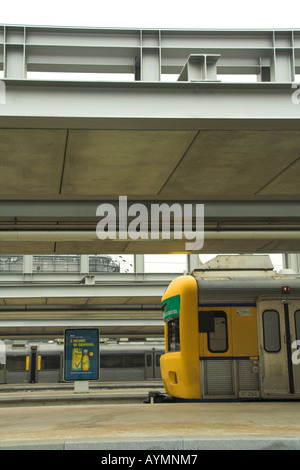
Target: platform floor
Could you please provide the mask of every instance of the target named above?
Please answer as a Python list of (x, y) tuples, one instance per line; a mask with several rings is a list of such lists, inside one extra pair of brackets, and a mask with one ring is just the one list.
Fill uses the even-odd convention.
[(148, 399), (149, 390), (163, 393), (164, 389), (162, 383), (158, 381), (141, 381), (139, 382), (116, 382), (90, 383), (88, 393), (75, 393), (74, 388), (74, 383), (44, 384), (34, 384), (14, 385), (0, 384), (0, 408), (11, 406), (36, 406), (84, 404), (141, 404)]
[(174, 403), (136, 404), (79, 404), (15, 407), (0, 407), (0, 450), (11, 449), (56, 449), (139, 450), (166, 450), (233, 449), (287, 449), (300, 450), (300, 402), (244, 402), (240, 403)]

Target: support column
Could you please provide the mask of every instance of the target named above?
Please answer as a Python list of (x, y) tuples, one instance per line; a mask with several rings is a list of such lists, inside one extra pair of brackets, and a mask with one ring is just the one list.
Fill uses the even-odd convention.
[(159, 49), (143, 49), (142, 52), (142, 77), (141, 77), (143, 81), (160, 81), (160, 66)]
[(29, 280), (31, 280), (33, 272), (33, 255), (24, 255), (23, 258), (23, 273), (24, 281)]
[(4, 78), (26, 78), (26, 65), (25, 42), (25, 28), (21, 27), (14, 27), (6, 26), (5, 29), (4, 61)]
[(293, 269), (296, 273), (300, 273), (300, 256), (297, 252), (297, 254), (284, 254), (283, 257), (283, 268), (286, 269)]
[(135, 273), (144, 273), (144, 255), (137, 254), (139, 255), (134, 255), (134, 269)]
[(89, 274), (89, 255), (80, 255), (80, 274), (85, 275)]
[(271, 81), (282, 82), (293, 82), (295, 79), (295, 68), (294, 45), (294, 41), (292, 32), (286, 31), (274, 31), (273, 36), (273, 52), (271, 56)]
[(141, 48), (140, 55), (141, 61), (140, 79), (143, 81), (161, 81), (161, 60), (160, 39), (160, 35), (159, 31), (142, 31), (141, 36)]
[(199, 254), (188, 254), (187, 257), (187, 273), (191, 273), (193, 269), (197, 269), (195, 268), (199, 267)]

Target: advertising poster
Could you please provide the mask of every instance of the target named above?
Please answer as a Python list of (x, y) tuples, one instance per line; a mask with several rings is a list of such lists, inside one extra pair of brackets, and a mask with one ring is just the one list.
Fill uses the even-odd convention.
[(99, 379), (99, 329), (86, 329), (66, 329), (65, 331), (64, 354), (65, 352), (64, 360), (65, 364), (64, 371), (65, 381), (71, 381), (86, 380), (86, 381)]

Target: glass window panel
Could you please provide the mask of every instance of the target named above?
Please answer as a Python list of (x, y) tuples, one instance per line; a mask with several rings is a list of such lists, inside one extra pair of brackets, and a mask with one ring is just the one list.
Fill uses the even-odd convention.
[(122, 354), (109, 354), (111, 355), (104, 354), (100, 355), (100, 368), (124, 368), (141, 367), (145, 367), (145, 357), (143, 353), (135, 354), (130, 354), (124, 353)]
[(226, 352), (228, 348), (227, 325), (227, 317), (225, 312), (214, 312), (214, 331), (208, 333), (208, 348), (210, 352)]
[(9, 355), (7, 356), (6, 369), (8, 371), (25, 371), (26, 369), (26, 355), (22, 355), (14, 356)]
[(281, 348), (280, 335), (280, 326), (279, 315), (277, 311), (273, 310), (268, 310), (263, 313), (263, 327), (264, 345), (264, 349), (268, 352), (273, 352), (271, 353), (279, 352)]
[(169, 352), (174, 351), (179, 351), (180, 349), (180, 340), (179, 321), (179, 317), (178, 317), (173, 320), (172, 320), (167, 323), (168, 327), (168, 350)]
[(60, 369), (60, 356), (58, 355), (43, 355), (41, 359), (41, 370), (55, 370)]

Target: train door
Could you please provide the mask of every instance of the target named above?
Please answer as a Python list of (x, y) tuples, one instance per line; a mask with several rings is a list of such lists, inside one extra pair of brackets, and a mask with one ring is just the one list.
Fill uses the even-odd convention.
[(282, 299), (282, 297), (277, 299), (261, 299), (258, 303), (258, 324), (260, 355), (260, 370), (261, 392), (262, 397), (268, 398), (285, 397), (300, 397), (300, 350), (298, 354), (298, 350), (300, 343), (300, 300), (290, 298)]
[(161, 353), (159, 352), (154, 351), (150, 351), (145, 353), (145, 379), (161, 379), (160, 363), (160, 359)]
[(236, 394), (234, 373), (235, 367), (233, 358), (231, 328), (232, 319), (231, 318), (230, 307), (225, 307), (221, 310), (217, 310), (213, 307), (207, 307), (199, 312), (199, 347), (201, 394), (201, 398), (207, 399), (222, 398), (234, 398)]
[(161, 353), (159, 352), (154, 352), (154, 378), (159, 379), (161, 379), (161, 375), (160, 362)]

